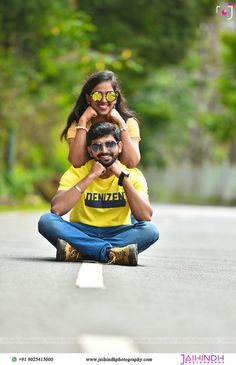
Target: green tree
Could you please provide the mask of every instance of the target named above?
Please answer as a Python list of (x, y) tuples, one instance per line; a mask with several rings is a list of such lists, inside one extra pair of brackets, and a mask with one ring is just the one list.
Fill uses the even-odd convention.
[[(0, 142), (1, 152), (0, 167), (2, 171), (0, 185), (1, 191), (9, 191), (17, 179), (22, 183), (13, 190), (24, 193), (32, 190), (32, 181), (40, 179), (52, 171), (63, 171), (68, 164), (67, 159), (67, 145), (60, 143), (59, 138), (60, 133), (65, 124), (66, 118), (76, 99), (82, 83), (87, 74), (107, 67), (112, 68), (132, 67), (132, 65), (127, 66), (127, 60), (122, 57), (114, 58), (112, 54), (104, 54), (90, 48), (90, 37), (96, 30), (89, 17), (84, 12), (76, 10), (75, 4), (71, 1), (61, 0), (49, 1), (43, 0), (39, 2), (32, 0), (9, 0), (9, 2), (0, 2), (0, 59), (1, 67), (0, 72), (1, 94), (0, 111), (1, 129)], [(27, 183), (23, 184), (24, 176)], [(29, 189), (24, 190), (27, 184)]]
[(235, 33), (231, 31), (229, 32), (223, 31), (221, 37), (223, 48), (223, 54), (219, 54), (221, 62), (218, 69), (218, 74), (213, 83), (208, 89), (214, 89), (214, 93), (211, 93), (211, 103), (207, 112), (202, 114), (202, 122), (204, 126), (214, 139), (214, 140), (222, 145), (226, 151), (230, 162), (232, 163), (236, 163), (236, 37)]
[(196, 35), (196, 31), (201, 21), (206, 17), (213, 14), (215, 9), (214, 6), (215, 1), (209, 5), (208, 0), (179, 0), (174, 2), (171, 0), (162, 1), (154, 0), (131, 0), (128, 2), (125, 0), (106, 0), (102, 1), (94, 0), (89, 1), (83, 0), (78, 1), (80, 9), (87, 12), (92, 18), (93, 23), (96, 25), (99, 31), (94, 35), (92, 44), (95, 49), (99, 48), (105, 50), (109, 49), (117, 53), (127, 49), (146, 67), (156, 68), (158, 66), (170, 64), (176, 64), (184, 58)]

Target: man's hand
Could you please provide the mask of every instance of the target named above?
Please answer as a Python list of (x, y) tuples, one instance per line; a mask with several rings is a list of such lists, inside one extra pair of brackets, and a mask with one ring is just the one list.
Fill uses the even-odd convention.
[(94, 161), (93, 165), (92, 166), (91, 170), (89, 174), (93, 176), (95, 178), (99, 177), (105, 173), (106, 172), (106, 168), (99, 162), (98, 161)]
[(85, 124), (86, 127), (87, 125), (87, 124), (91, 119), (96, 117), (97, 116), (97, 112), (90, 106), (88, 106), (86, 110), (84, 112), (80, 118), (79, 122), (79, 126), (81, 124)]
[(118, 179), (120, 175), (122, 170), (122, 167), (119, 161), (115, 161), (112, 165), (108, 167), (108, 170), (112, 172)]

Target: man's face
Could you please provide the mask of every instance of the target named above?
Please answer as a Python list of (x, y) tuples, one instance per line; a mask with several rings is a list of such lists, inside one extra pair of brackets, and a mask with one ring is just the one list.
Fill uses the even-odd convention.
[(88, 148), (89, 153), (92, 158), (97, 161), (101, 163), (106, 168), (113, 164), (118, 158), (118, 156), (121, 151), (121, 142), (117, 142), (113, 136), (111, 135), (107, 135), (93, 140), (91, 144)]

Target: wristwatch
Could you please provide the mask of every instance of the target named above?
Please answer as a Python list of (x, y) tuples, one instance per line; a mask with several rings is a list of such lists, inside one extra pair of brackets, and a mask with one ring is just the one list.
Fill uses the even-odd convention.
[(123, 185), (123, 181), (124, 177), (129, 177), (130, 174), (129, 173), (125, 171), (121, 171), (121, 173), (118, 180), (118, 185), (122, 186)]

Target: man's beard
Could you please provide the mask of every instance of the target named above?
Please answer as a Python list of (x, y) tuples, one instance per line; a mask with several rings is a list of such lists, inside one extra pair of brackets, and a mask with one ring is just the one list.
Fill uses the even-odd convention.
[[(97, 157), (96, 161), (100, 162), (103, 166), (107, 168), (108, 167), (112, 165), (118, 158), (118, 154), (113, 154), (115, 155), (109, 154), (99, 154)], [(112, 158), (109, 162), (107, 161), (102, 160), (101, 157), (102, 156), (111, 156)]]

